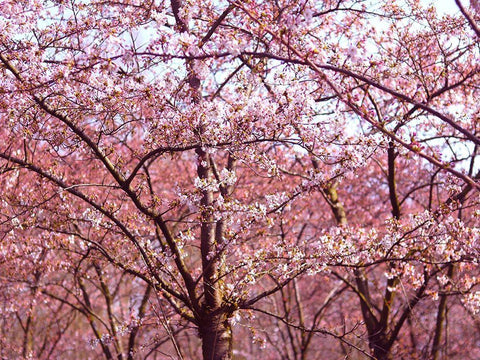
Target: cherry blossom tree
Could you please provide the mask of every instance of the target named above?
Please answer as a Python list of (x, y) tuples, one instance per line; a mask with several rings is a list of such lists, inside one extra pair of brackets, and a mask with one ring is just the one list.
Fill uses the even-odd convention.
[(479, 357), (472, 348), (479, 339), (479, 166), (479, 4), (458, 2), (453, 12), (444, 15), (433, 6), (417, 1), (184, 1), (51, 1), (17, 2), (2, 0), (0, 4), (0, 181), (1, 185), (0, 242), (2, 335), (0, 339), (1, 357), (46, 358), (51, 357), (125, 359), (163, 357), (217, 359), (254, 358), (263, 350), (272, 358), (299, 359), (352, 356), (373, 359)]

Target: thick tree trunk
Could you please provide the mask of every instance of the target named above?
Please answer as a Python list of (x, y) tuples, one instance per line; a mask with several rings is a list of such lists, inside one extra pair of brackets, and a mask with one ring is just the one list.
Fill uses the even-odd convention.
[(369, 341), (370, 347), (373, 351), (373, 355), (376, 360), (393, 360), (393, 357), (391, 353), (391, 346), (387, 344), (387, 339), (385, 339), (384, 332), (380, 330), (377, 334), (372, 336)]
[(202, 346), (203, 360), (228, 360), (232, 359), (232, 332), (228, 317), (224, 312), (209, 312), (207, 315), (199, 326), (199, 330), (202, 341)]
[(374, 351), (374, 358), (377, 360), (393, 360), (393, 358), (389, 350), (379, 349), (381, 348), (376, 348)]

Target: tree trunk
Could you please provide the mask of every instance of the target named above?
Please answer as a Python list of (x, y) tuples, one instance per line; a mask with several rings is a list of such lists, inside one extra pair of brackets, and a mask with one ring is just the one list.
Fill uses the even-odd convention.
[(387, 337), (385, 329), (377, 325), (374, 329), (368, 329), (369, 335), (369, 345), (371, 350), (371, 354), (373, 355), (376, 360), (392, 360), (393, 358), (391, 351), (393, 343), (389, 341), (388, 337)]
[(202, 346), (203, 360), (228, 360), (232, 359), (232, 335), (231, 326), (227, 315), (223, 312), (215, 311), (217, 312), (208, 312), (200, 324), (199, 327), (200, 336), (202, 340)]
[(389, 350), (383, 349), (379, 347), (378, 347), (374, 349), (374, 358), (377, 360), (392, 360), (393, 358)]
[[(437, 314), (437, 318), (434, 337), (432, 346), (431, 357), (432, 360), (436, 360), (439, 358), (440, 354), (441, 347), (442, 333), (444, 330), (446, 316), (447, 310), (447, 295), (443, 294), (440, 297), (440, 301)], [(453, 276), (454, 270), (454, 265), (449, 263), (447, 275), (450, 280)]]

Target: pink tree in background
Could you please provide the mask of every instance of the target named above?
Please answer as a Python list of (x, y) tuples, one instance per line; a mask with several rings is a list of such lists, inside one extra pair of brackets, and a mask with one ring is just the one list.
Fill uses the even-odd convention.
[(442, 14), (418, 1), (184, 1), (54, 1), (16, 2), (0, 1), (0, 192), (1, 358), (46, 358), (110, 359), (167, 358), (240, 359), (244, 358), (299, 359), (333, 358), (418, 359), (478, 358), (480, 297), (479, 282), (479, 86), (479, 17), (475, 1), (469, 6), (460, 2), (451, 14)]

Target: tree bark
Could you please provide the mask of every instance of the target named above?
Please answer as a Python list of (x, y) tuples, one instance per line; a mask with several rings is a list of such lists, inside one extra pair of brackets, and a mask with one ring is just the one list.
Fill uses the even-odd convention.
[(228, 360), (232, 359), (232, 335), (231, 326), (229, 322), (228, 315), (222, 311), (211, 311), (213, 312), (208, 312), (202, 321), (199, 325), (199, 330), (202, 341), (202, 346), (203, 360)]
[[(447, 310), (447, 295), (443, 293), (440, 297), (440, 301), (437, 314), (437, 319), (435, 329), (435, 333), (432, 346), (431, 356), (432, 360), (436, 360), (439, 359), (440, 354), (442, 337), (442, 333), (444, 330), (446, 316)], [(450, 280), (453, 276), (454, 268), (454, 264), (449, 264), (448, 269), (447, 275)]]
[(375, 359), (378, 360), (393, 360), (392, 354), (391, 353), (390, 348), (384, 348), (381, 343), (380, 344), (376, 344), (373, 350), (373, 354)]
[[(230, 360), (232, 357), (232, 333), (229, 318), (230, 313), (223, 307), (222, 293), (219, 284), (219, 275), (220, 267), (218, 255), (217, 242), (223, 235), (221, 232), (223, 231), (221, 222), (216, 224), (211, 209), (213, 202), (213, 192), (207, 189), (203, 191), (203, 196), (201, 202), (201, 216), (202, 220), (200, 234), (203, 277), (204, 300), (198, 326), (202, 344), (203, 360)], [(211, 175), (212, 163), (207, 153), (199, 147), (196, 151), (199, 163), (197, 168), (199, 179), (210, 181)]]

